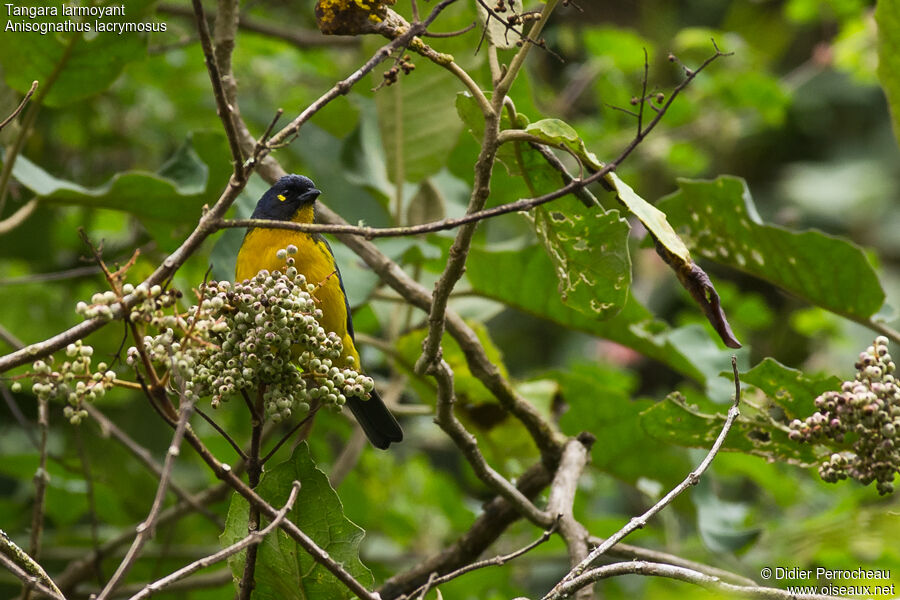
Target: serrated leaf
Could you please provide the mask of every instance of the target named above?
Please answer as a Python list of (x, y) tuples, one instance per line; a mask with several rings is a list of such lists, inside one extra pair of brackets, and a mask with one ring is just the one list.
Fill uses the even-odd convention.
[(875, 18), (878, 28), (878, 42), (877, 46), (879, 63), (877, 73), (890, 107), (895, 138), (900, 141), (900, 0), (878, 0), (875, 11)]
[[(129, 171), (117, 174), (100, 186), (89, 188), (70, 181), (57, 178), (23, 156), (18, 157), (13, 168), (13, 177), (45, 202), (121, 210), (137, 216), (172, 222), (191, 222), (199, 218), (202, 205), (216, 200), (220, 190), (208, 188), (211, 169), (220, 175), (223, 166), (227, 166), (227, 155), (219, 152), (223, 148), (223, 137), (219, 134), (199, 132), (191, 135), (182, 147), (163, 166), (159, 172)], [(202, 147), (203, 159), (196, 150)], [(216, 185), (223, 179), (215, 178)]]
[(606, 212), (598, 207), (588, 209), (567, 197), (551, 206), (546, 205), (536, 208), (529, 216), (540, 239), (552, 261), (559, 281), (558, 290), (564, 303), (592, 317), (603, 319), (616, 315), (627, 302), (631, 279), (631, 262), (627, 243), (630, 226), (615, 210)]
[[(3, 70), (7, 83), (21, 93), (27, 92), (35, 78), (43, 86), (49, 86), (43, 99), (43, 105), (60, 107), (96, 94), (106, 89), (118, 77), (125, 65), (145, 57), (149, 34), (138, 32), (119, 33), (112, 31), (82, 33), (78, 32), (56, 32), (52, 30), (45, 35), (37, 32), (6, 32), (0, 38), (0, 54), (4, 65), (16, 67)], [(147, 0), (121, 0), (125, 15), (105, 15), (99, 22), (110, 25), (150, 21), (149, 10), (153, 4)], [(14, 4), (23, 8), (55, 8), (60, 15), (55, 16), (9, 17), (9, 23), (25, 22), (35, 26), (47, 26), (78, 22), (78, 18), (62, 15), (59, 6), (43, 2), (27, 1)], [(82, 22), (92, 25), (96, 19), (87, 17)]]
[[(704, 398), (688, 390), (686, 399), (683, 394), (673, 394), (642, 413), (641, 424), (645, 431), (654, 438), (673, 444), (691, 447), (710, 448), (722, 430), (727, 415), (715, 411), (716, 407)], [(736, 451), (808, 467), (816, 461), (816, 456), (810, 445), (801, 445), (789, 439), (787, 426), (773, 421), (768, 415), (760, 413), (745, 403), (741, 407), (741, 415), (737, 418), (724, 443), (723, 450)]]
[(758, 214), (744, 180), (736, 177), (724, 176), (712, 181), (679, 180), (680, 190), (660, 201), (659, 205), (691, 249), (705, 258), (740, 270), (768, 281), (810, 302), (836, 313), (864, 322), (877, 313), (884, 303), (885, 295), (877, 276), (862, 250), (848, 241), (813, 230), (794, 232), (777, 226), (764, 224)]
[[(301, 481), (301, 487), (297, 500), (287, 517), (308, 535), (365, 586), (372, 587), (374, 580), (371, 571), (359, 560), (359, 545), (365, 532), (345, 517), (340, 500), (330, 485), (325, 474), (316, 467), (309, 454), (308, 446), (304, 443), (296, 448), (291, 458), (266, 472), (256, 489), (257, 493), (275, 507), (282, 507), (288, 498), (293, 481)], [(270, 533), (259, 546), (256, 567), (256, 585), (252, 595), (253, 600), (317, 600), (322, 598), (347, 599), (355, 597), (350, 590), (321, 565), (313, 560), (293, 539), (280, 530)], [(229, 545), (247, 536), (249, 505), (243, 497), (234, 494), (229, 508), (225, 530), (220, 537), (222, 545)], [(236, 584), (240, 580), (246, 555), (245, 551), (230, 558), (229, 562)]]

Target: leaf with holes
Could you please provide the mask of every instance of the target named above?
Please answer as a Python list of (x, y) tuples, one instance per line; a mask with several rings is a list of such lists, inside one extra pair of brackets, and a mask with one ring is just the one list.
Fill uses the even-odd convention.
[[(674, 393), (642, 413), (641, 424), (647, 433), (657, 439), (678, 445), (709, 449), (722, 430), (727, 415), (718, 412), (722, 407), (713, 405), (708, 399), (691, 390), (687, 390), (683, 393)], [(787, 426), (774, 420), (768, 415), (745, 403), (741, 407), (741, 414), (736, 420), (723, 446), (723, 450), (736, 451), (808, 467), (817, 461), (817, 456), (810, 445), (801, 445), (789, 439)]]
[(708, 259), (734, 268), (768, 281), (816, 305), (858, 321), (867, 322), (883, 306), (885, 294), (875, 272), (862, 249), (845, 240), (813, 230), (794, 232), (778, 226), (764, 224), (756, 210), (745, 181), (736, 177), (724, 176), (712, 181), (680, 180), (678, 191), (660, 201), (659, 205), (693, 251)]
[(675, 334), (684, 332), (687, 328), (672, 329), (655, 317), (631, 295), (620, 312), (607, 320), (592, 318), (564, 304), (558, 294), (546, 292), (556, 279), (553, 264), (542, 247), (534, 245), (519, 250), (491, 251), (475, 247), (470, 250), (466, 272), (468, 280), (477, 295), (495, 300), (561, 326), (600, 337), (628, 347), (706, 385), (709, 378), (704, 365), (698, 365), (696, 356), (708, 357), (722, 351), (707, 336), (691, 336), (690, 351), (683, 349)]
[(559, 283), (559, 293), (563, 302), (581, 312), (596, 318), (608, 318), (618, 313), (627, 301), (631, 279), (631, 263), (627, 242), (630, 226), (615, 210), (606, 212), (598, 207), (586, 208), (568, 196), (551, 206), (540, 206), (528, 215), (553, 264)]

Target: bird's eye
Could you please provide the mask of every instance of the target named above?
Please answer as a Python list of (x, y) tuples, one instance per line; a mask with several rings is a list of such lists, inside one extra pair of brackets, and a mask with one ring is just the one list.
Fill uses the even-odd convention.
[(286, 196), (282, 194), (278, 194), (277, 197), (279, 201), (283, 202), (286, 200)]

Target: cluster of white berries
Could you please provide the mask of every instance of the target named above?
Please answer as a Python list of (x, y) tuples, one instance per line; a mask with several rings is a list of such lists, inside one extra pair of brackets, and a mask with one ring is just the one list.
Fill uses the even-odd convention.
[[(313, 296), (318, 286), (308, 283), (295, 267), (296, 247), (291, 246), (276, 255), (286, 263), (283, 271), (261, 271), (252, 279), (241, 282), (211, 281), (199, 288), (200, 303), (180, 315), (154, 314), (150, 320), (161, 332), (143, 337), (143, 351), (153, 362), (176, 373), (187, 397), (209, 397), (214, 408), (237, 392), (254, 395), (262, 389), (266, 414), (276, 422), (308, 411), (313, 400), (338, 408), (352, 395), (364, 397), (375, 387), (372, 379), (349, 368), (339, 368), (334, 363), (342, 354), (342, 342), (336, 334), (324, 330), (319, 324), (322, 314)], [(127, 354), (127, 364), (140, 365), (140, 354), (135, 346)]]
[[(182, 293), (157, 286), (123, 284), (121, 292), (137, 299), (127, 314), (130, 322), (140, 325), (142, 348), (129, 347), (125, 362), (136, 370), (145, 369), (144, 361), (149, 359), (158, 375), (169, 374), (168, 380), (177, 392), (194, 399), (209, 396), (214, 407), (236, 394), (262, 395), (267, 416), (276, 422), (309, 411), (312, 401), (340, 410), (349, 395), (364, 398), (375, 388), (373, 380), (353, 369), (339, 367), (336, 363), (353, 367), (353, 357), (341, 357), (343, 348), (339, 335), (324, 330), (319, 323), (323, 315), (313, 296), (319, 286), (308, 282), (295, 266), (296, 246), (277, 251), (277, 257), (285, 262), (284, 270), (260, 271), (254, 278), (241, 282), (211, 281), (198, 289), (199, 304), (180, 312), (175, 306)], [(91, 371), (92, 348), (79, 341), (69, 345), (65, 353), (70, 359), (54, 370), (52, 361), (36, 360), (31, 374), (33, 392), (42, 399), (60, 398), (66, 401), (65, 415), (75, 425), (87, 416), (82, 404), (103, 395), (113, 385), (117, 375), (103, 362)], [(114, 307), (121, 297), (110, 291), (94, 294), (90, 303), (80, 301), (75, 310), (85, 318), (116, 318)], [(21, 382), (15, 381), (12, 390), (21, 390)]]
[[(92, 401), (104, 395), (114, 384), (116, 373), (104, 362), (97, 363), (96, 369), (92, 370), (92, 362), (93, 348), (79, 340), (65, 348), (67, 360), (58, 366), (54, 366), (52, 358), (48, 361), (40, 360), (34, 362), (32, 366), (32, 392), (41, 400), (59, 399), (65, 401), (64, 415), (73, 424), (78, 425), (88, 414), (82, 405), (86, 401)], [(16, 392), (21, 390), (21, 382), (15, 381), (10, 388)]]

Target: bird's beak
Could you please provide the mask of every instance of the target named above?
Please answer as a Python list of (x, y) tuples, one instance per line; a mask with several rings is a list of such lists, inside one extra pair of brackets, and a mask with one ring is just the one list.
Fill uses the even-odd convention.
[(301, 204), (306, 204), (314, 202), (318, 196), (322, 193), (319, 189), (314, 188), (307, 191), (300, 196)]

